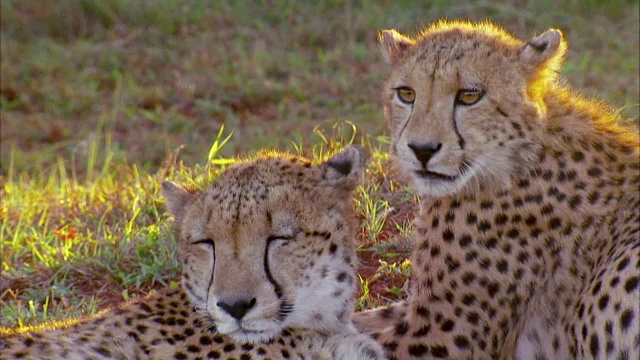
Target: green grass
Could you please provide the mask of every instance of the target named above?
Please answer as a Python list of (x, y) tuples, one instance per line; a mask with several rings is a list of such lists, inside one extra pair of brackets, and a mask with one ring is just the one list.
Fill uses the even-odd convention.
[[(121, 292), (130, 289), (138, 290), (144, 287), (165, 286), (178, 277), (178, 265), (175, 259), (175, 248), (158, 195), (159, 176), (142, 173), (134, 166), (105, 163), (95, 176), (79, 178), (60, 160), (55, 167), (40, 169), (33, 174), (10, 175), (3, 179), (0, 238), (2, 249), (2, 266), (0, 300), (2, 307), (2, 324), (25, 324), (46, 319), (94, 312), (103, 300), (122, 301)], [(100, 148), (108, 159), (112, 153), (109, 148)]]
[[(162, 202), (159, 185), (163, 179), (168, 179), (202, 188), (234, 160), (218, 157), (217, 153), (233, 137), (220, 130), (203, 165), (185, 166), (181, 159), (168, 159), (165, 165), (153, 173), (140, 172), (136, 165), (116, 164), (109, 161), (113, 156), (113, 145), (97, 144), (99, 156), (95, 161), (103, 165), (91, 175), (79, 177), (60, 160), (54, 167), (37, 170), (33, 176), (24, 172), (17, 176), (12, 166), (7, 177), (3, 179), (0, 238), (3, 249), (0, 300), (2, 307), (2, 326), (26, 326), (45, 321), (94, 313), (100, 309), (167, 286), (177, 286), (179, 267), (175, 259), (176, 245)], [(367, 183), (357, 189), (356, 202), (362, 207), (363, 229), (371, 227), (368, 210), (389, 202), (383, 198), (393, 195), (391, 191), (382, 191), (383, 183), (390, 183), (385, 174), (374, 171), (384, 163), (386, 143), (360, 134), (350, 125), (350, 135), (346, 138), (340, 122), (325, 131), (316, 128), (317, 142), (305, 150), (298, 144), (299, 152), (318, 161), (326, 160), (330, 154), (353, 142), (366, 146), (373, 155)], [(378, 233), (369, 230), (360, 240), (363, 248), (376, 243), (390, 209), (374, 215)]]
[(159, 191), (159, 183), (166, 178), (202, 187), (238, 155), (265, 147), (276, 147), (305, 154), (318, 161), (351, 141), (366, 146), (372, 154), (365, 183), (354, 195), (363, 226), (360, 232), (362, 291), (357, 308), (367, 308), (406, 296), (410, 224), (418, 200), (413, 191), (402, 184), (387, 161), (388, 141), (378, 99), (384, 71), (375, 48), (376, 29), (392, 27), (411, 34), (438, 18), (492, 19), (524, 39), (553, 27), (562, 29), (571, 47), (562, 75), (576, 88), (612, 103), (625, 117), (639, 118), (640, 10), (638, 0), (530, 1), (481, 2), (336, 0), (326, 2), (165, 0), (131, 2), (123, 0), (62, 0), (54, 2), (2, 0), (0, 55), (0, 240), (1, 250), (0, 296), (1, 326), (24, 325), (90, 313), (166, 286), (175, 286), (180, 265), (175, 262), (175, 246)]
[(554, 26), (563, 30), (571, 46), (563, 75), (585, 93), (599, 96), (623, 108), (623, 115), (638, 117), (639, 1), (553, 1), (459, 2), (452, 6), (444, 1), (406, 1), (338, 0), (314, 4), (292, 1), (241, 1), (167, 0), (130, 2), (123, 0), (64, 0), (52, 2), (6, 0), (2, 2), (1, 80), (2, 138), (0, 173), (6, 174), (13, 144), (19, 150), (14, 156), (17, 171), (29, 170), (41, 163), (48, 167), (59, 155), (83, 157), (87, 143), (103, 129), (114, 130), (115, 159), (138, 164), (145, 170), (156, 169), (177, 146), (188, 143), (181, 155), (189, 164), (199, 161), (223, 123), (236, 134), (225, 150), (224, 157), (263, 147), (288, 147), (292, 139), (310, 141), (312, 129), (321, 121), (349, 120), (368, 133), (376, 136), (385, 130), (378, 102), (378, 87), (384, 74), (375, 47), (376, 29), (392, 27), (413, 34), (424, 25), (439, 18), (492, 19), (525, 39)]

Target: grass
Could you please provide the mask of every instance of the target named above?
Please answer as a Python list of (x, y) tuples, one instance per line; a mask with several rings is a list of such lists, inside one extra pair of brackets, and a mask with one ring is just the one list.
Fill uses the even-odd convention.
[[(166, 286), (177, 286), (179, 267), (175, 259), (175, 240), (162, 204), (159, 183), (166, 178), (201, 188), (234, 161), (216, 155), (233, 137), (221, 130), (217, 135), (203, 165), (185, 166), (181, 159), (169, 159), (155, 173), (143, 173), (136, 166), (112, 163), (114, 145), (98, 144), (92, 147), (100, 147), (98, 162), (106, 162), (93, 176), (79, 177), (59, 161), (54, 167), (38, 170), (33, 176), (26, 173), (14, 175), (13, 167), (3, 183), (0, 240), (3, 248), (0, 299), (3, 326), (26, 326), (46, 321), (93, 313), (101, 309)], [(380, 149), (386, 145), (358, 133), (355, 128), (349, 127), (353, 133), (345, 138), (341, 125), (336, 123), (330, 133), (316, 128), (318, 141), (306, 150), (297, 145), (300, 152), (319, 161), (350, 143), (356, 142), (368, 147), (373, 154), (372, 162), (380, 166), (385, 159)], [(381, 190), (384, 182), (391, 182), (383, 174), (370, 171), (370, 177), (380, 179), (359, 187), (356, 200), (363, 208), (372, 209), (389, 202), (382, 197), (392, 194)], [(375, 215), (375, 222), (379, 228), (373, 239), (366, 233), (361, 239), (362, 248), (377, 243), (390, 208)], [(364, 229), (370, 226), (364, 218)]]
[(376, 29), (393, 27), (410, 34), (438, 18), (492, 19), (524, 39), (553, 27), (562, 29), (571, 46), (562, 75), (576, 88), (612, 103), (625, 117), (639, 118), (639, 4), (637, 0), (555, 2), (550, 0), (450, 2), (335, 0), (315, 4), (290, 1), (245, 1), (165, 0), (129, 2), (122, 0), (62, 0), (54, 2), (3, 0), (0, 4), (0, 130), (0, 231), (1, 259), (0, 288), (1, 326), (23, 325), (93, 313), (108, 306), (176, 284), (179, 267), (174, 258), (175, 248), (158, 186), (165, 179), (202, 186), (240, 155), (264, 147), (278, 147), (305, 154), (317, 160), (350, 142), (364, 144), (372, 154), (365, 183), (354, 195), (363, 226), (359, 235), (362, 288), (357, 308), (368, 308), (404, 297), (410, 265), (404, 261), (409, 251), (410, 221), (418, 205), (414, 192), (403, 184), (389, 163), (378, 92), (384, 74), (375, 47)]

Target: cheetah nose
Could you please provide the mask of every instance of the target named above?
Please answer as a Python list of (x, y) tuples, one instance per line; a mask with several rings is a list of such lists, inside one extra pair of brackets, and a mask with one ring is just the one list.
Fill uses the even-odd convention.
[(234, 318), (238, 320), (242, 319), (247, 312), (256, 304), (256, 299), (252, 298), (251, 300), (243, 299), (238, 300), (232, 304), (222, 301), (217, 302), (217, 306), (223, 309), (223, 310)]
[(427, 164), (434, 154), (438, 152), (441, 149), (442, 145), (441, 143), (430, 142), (424, 143), (417, 143), (413, 142), (408, 144), (408, 147), (411, 149), (422, 166), (426, 168)]

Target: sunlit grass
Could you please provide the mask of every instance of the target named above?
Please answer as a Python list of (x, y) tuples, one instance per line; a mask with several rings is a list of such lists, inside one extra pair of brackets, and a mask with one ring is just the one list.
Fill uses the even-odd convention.
[(356, 303), (355, 305), (357, 310), (362, 310), (371, 308), (375, 308), (379, 304), (375, 301), (371, 301), (369, 284), (369, 280), (364, 278), (359, 275), (360, 293), (361, 295), (356, 299)]
[[(2, 184), (0, 243), (2, 247), (2, 290), (0, 297), (3, 315), (0, 326), (24, 326), (88, 314), (163, 287), (177, 286), (180, 267), (175, 258), (176, 246), (159, 191), (159, 183), (166, 178), (201, 189), (236, 160), (219, 156), (220, 152), (233, 136), (222, 128), (213, 140), (209, 151), (201, 164), (186, 167), (179, 157), (179, 150), (170, 156), (163, 167), (154, 173), (143, 172), (135, 165), (117, 164), (112, 161), (110, 134), (106, 133), (89, 146), (92, 155), (88, 157), (93, 173), (78, 178), (72, 161), (66, 162), (60, 159), (50, 168), (19, 172), (11, 167)], [(366, 180), (354, 194), (355, 208), (362, 220), (362, 244), (379, 242), (386, 216), (391, 210), (385, 197), (393, 194), (385, 185), (390, 183), (383, 171), (387, 142), (385, 138), (378, 139), (364, 135), (349, 121), (317, 126), (315, 130), (316, 141), (312, 144), (293, 143), (292, 150), (320, 162), (349, 144), (356, 143), (366, 148), (372, 155)], [(371, 306), (380, 302), (369, 295), (362, 295), (369, 298), (365, 303)], [(389, 252), (381, 247), (380, 256), (387, 258)]]
[(392, 209), (388, 201), (381, 199), (377, 199), (375, 196), (379, 189), (380, 183), (373, 183), (366, 187), (363, 185), (358, 187), (357, 191), (356, 206), (359, 212), (363, 214), (365, 221), (366, 237), (377, 242), (380, 233), (382, 232), (385, 222), (387, 216)]
[(23, 326), (29, 323), (95, 312), (99, 301), (93, 295), (111, 287), (139, 289), (156, 285), (161, 287), (177, 277), (179, 268), (174, 256), (175, 246), (160, 202), (158, 182), (162, 180), (159, 175), (140, 172), (136, 166), (118, 165), (109, 162), (112, 157), (110, 146), (103, 143), (90, 145), (96, 155), (88, 157), (93, 164), (86, 167), (90, 169), (100, 165), (99, 171), (80, 178), (76, 175), (73, 161), (67, 162), (60, 159), (50, 168), (18, 173), (12, 168), (2, 182), (0, 245), (2, 249), (2, 291), (0, 301), (3, 310), (2, 325), (17, 324)]

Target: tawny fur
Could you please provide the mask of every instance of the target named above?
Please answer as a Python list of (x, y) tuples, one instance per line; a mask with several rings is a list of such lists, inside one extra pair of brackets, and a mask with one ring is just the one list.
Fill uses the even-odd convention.
[(392, 135), (392, 150), (399, 164), (421, 194), (422, 209), (414, 224), (411, 288), (407, 302), (354, 316), (358, 327), (375, 335), (393, 359), (432, 358), (469, 359), (556, 359), (594, 358), (640, 359), (640, 192), (638, 129), (622, 129), (614, 112), (596, 102), (584, 99), (560, 85), (557, 74), (567, 47), (560, 31), (550, 30), (524, 43), (494, 25), (440, 21), (413, 39), (392, 31), (381, 31), (379, 39), (382, 54), (389, 66), (389, 75), (382, 91), (385, 115)]

